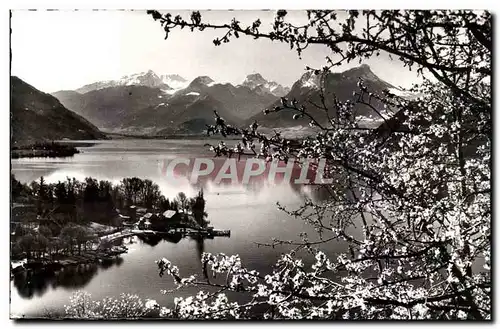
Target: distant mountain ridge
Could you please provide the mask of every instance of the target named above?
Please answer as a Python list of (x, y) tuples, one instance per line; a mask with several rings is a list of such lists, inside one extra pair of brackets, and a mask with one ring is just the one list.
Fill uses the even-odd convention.
[(118, 80), (96, 82), (82, 87), (74, 91), (63, 90), (53, 93), (63, 104), (73, 111), (81, 115), (106, 131), (134, 133), (146, 132), (167, 132), (174, 133), (178, 130), (190, 130), (194, 133), (202, 133), (207, 124), (213, 123), (213, 110), (217, 111), (230, 122), (237, 124), (260, 112), (268, 105), (278, 99), (275, 93), (283, 92), (284, 88), (273, 82), (269, 82), (261, 77), (258, 81), (253, 81), (252, 76), (247, 77), (243, 84), (235, 86), (229, 83), (218, 83), (208, 76), (200, 76), (190, 81), (176, 74), (158, 75), (151, 70), (146, 72), (125, 76)]
[(172, 88), (174, 90), (179, 90), (185, 88), (189, 82), (184, 78), (181, 76), (177, 74), (166, 74), (164, 75), (160, 75), (160, 78), (163, 82), (165, 84)]
[[(214, 122), (213, 112), (216, 111), (231, 124), (239, 126), (247, 125), (256, 120), (264, 127), (272, 128), (308, 126), (309, 122), (306, 118), (293, 119), (292, 109), (264, 115), (263, 110), (280, 104), (280, 98), (295, 99), (301, 104), (306, 104), (309, 112), (321, 122), (326, 124), (329, 115), (335, 115), (313, 107), (311, 103), (319, 104), (321, 88), (328, 94), (326, 105), (332, 109), (334, 96), (341, 101), (352, 99), (354, 91), (359, 91), (357, 84), (360, 78), (371, 91), (379, 93), (386, 89), (395, 89), (392, 85), (384, 81), (375, 75), (367, 64), (338, 73), (329, 73), (324, 76), (311, 71), (305, 73), (289, 88), (267, 80), (259, 73), (248, 74), (242, 84), (218, 83), (208, 76), (199, 76), (190, 81), (176, 74), (158, 75), (151, 70), (137, 74), (133, 74), (111, 82), (96, 82), (73, 91), (60, 91), (53, 94), (69, 109), (81, 115), (105, 131), (133, 134), (151, 134), (202, 133), (206, 126)], [(369, 115), (368, 107), (356, 106), (355, 115)]]
[(151, 70), (146, 71), (148, 72), (143, 72), (124, 76), (117, 80), (98, 81), (81, 87), (75, 90), (77, 92), (81, 94), (93, 91), (111, 87), (136, 85), (149, 87), (154, 88), (158, 88), (168, 90), (175, 89), (170, 87), (167, 82), (175, 82), (182, 81), (183, 78), (179, 76), (175, 77), (167, 75), (161, 77)]
[[(321, 88), (325, 93), (325, 103), (328, 108), (333, 109), (334, 94), (338, 100), (343, 102), (353, 98), (353, 92), (359, 91), (358, 83), (360, 78), (364, 80), (364, 84), (371, 92), (380, 93), (384, 90), (394, 88), (391, 84), (381, 79), (373, 73), (371, 69), (366, 63), (362, 65), (339, 73), (317, 74), (313, 71), (309, 71), (303, 74), (300, 79), (293, 84), (290, 91), (286, 94), (285, 98), (289, 100), (296, 99), (299, 103), (305, 105), (308, 112), (312, 115), (321, 123), (326, 124), (331, 116), (335, 115), (332, 109), (327, 113), (323, 110), (318, 108), (312, 104), (321, 104)], [(250, 123), (256, 120), (262, 125), (268, 127), (286, 127), (303, 125), (308, 126), (310, 119), (304, 118), (293, 119), (293, 114), (298, 112), (288, 109), (277, 112), (268, 114), (259, 113), (250, 118), (246, 123)], [(365, 106), (355, 106), (355, 115), (360, 116), (375, 114)], [(269, 108), (280, 105), (280, 101), (276, 101)], [(376, 104), (376, 106), (381, 106), (381, 104)]]
[(11, 94), (10, 112), (11, 114), (11, 140), (13, 146), (49, 140), (76, 139), (99, 139), (106, 138), (104, 134), (98, 130), (95, 126), (85, 119), (64, 107), (54, 96), (42, 92), (15, 76), (11, 76), (10, 80)]

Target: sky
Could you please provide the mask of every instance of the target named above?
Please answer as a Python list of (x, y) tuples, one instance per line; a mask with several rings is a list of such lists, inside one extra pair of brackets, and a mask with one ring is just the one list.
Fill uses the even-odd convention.
[[(12, 53), (11, 72), (36, 88), (45, 92), (74, 89), (96, 81), (117, 79), (125, 75), (152, 70), (158, 74), (178, 74), (189, 80), (205, 74), (218, 82), (241, 83), (249, 73), (261, 73), (264, 78), (275, 81), (286, 86), (291, 86), (305, 71), (306, 66), (321, 67), (326, 64), (325, 57), (332, 54), (325, 46), (311, 45), (305, 50), (300, 59), (295, 51), (291, 51), (288, 45), (279, 42), (242, 36), (218, 47), (213, 44), (214, 37), (221, 36), (222, 31), (207, 30), (191, 32), (186, 29), (172, 31), (167, 40), (159, 22), (155, 21), (144, 11), (39, 11), (13, 10), (11, 22), (11, 49)], [(384, 55), (362, 62), (369, 65), (375, 74), (395, 86), (409, 87), (416, 78), (416, 74), (407, 70), (397, 61), (393, 61)], [(262, 30), (269, 30), (275, 11), (202, 11), (202, 17), (213, 23), (229, 23), (234, 16), (243, 23), (250, 23), (259, 17), (262, 22)], [(307, 18), (305, 11), (289, 11), (287, 18), (295, 23), (304, 22)], [(338, 72), (360, 64), (356, 62), (336, 68)], [(190, 12), (172, 12), (179, 13), (187, 18)]]

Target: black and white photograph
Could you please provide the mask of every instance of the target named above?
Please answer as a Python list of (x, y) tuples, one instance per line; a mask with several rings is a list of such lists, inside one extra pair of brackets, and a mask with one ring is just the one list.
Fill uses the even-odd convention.
[(404, 321), (441, 320), (492, 321), (492, 131), (493, 13), (483, 9), (400, 10), (338, 9), (186, 10), (170, 9), (160, 9), (13, 9), (9, 11), (10, 35), (10, 150), (9, 313), (12, 320), (196, 320), (253, 321), (257, 320)]

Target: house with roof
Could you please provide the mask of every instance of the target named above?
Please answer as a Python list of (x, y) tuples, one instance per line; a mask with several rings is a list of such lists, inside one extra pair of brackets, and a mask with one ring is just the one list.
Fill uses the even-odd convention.
[(141, 229), (152, 229), (152, 227), (151, 222), (156, 220), (158, 216), (157, 214), (151, 213), (147, 213), (143, 216), (141, 217), (138, 223), (138, 227)]
[(162, 215), (165, 219), (171, 219), (175, 218), (175, 216), (179, 214), (177, 211), (173, 210), (167, 210), (163, 212)]
[(151, 224), (151, 229), (158, 231), (166, 231), (170, 229), (170, 228), (174, 228), (179, 227), (180, 222), (181, 224), (182, 217), (181, 213), (173, 210), (167, 210), (162, 213), (158, 215), (154, 215), (150, 216), (148, 220)]

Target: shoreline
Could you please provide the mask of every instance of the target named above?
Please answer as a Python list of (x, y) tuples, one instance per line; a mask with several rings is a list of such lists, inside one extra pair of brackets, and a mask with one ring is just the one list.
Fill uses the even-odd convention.
[[(11, 281), (16, 275), (25, 274), (36, 274), (51, 271), (55, 272), (69, 266), (76, 266), (94, 263), (94, 264), (106, 262), (115, 260), (120, 255), (128, 252), (128, 248), (122, 244), (118, 246), (113, 246), (107, 250), (103, 250), (98, 247), (94, 250), (85, 251), (81, 253), (56, 257), (57, 259), (45, 259), (15, 260), (10, 262)], [(171, 236), (177, 234), (181, 234), (182, 238), (191, 237), (206, 239), (212, 239), (216, 237), (230, 237), (230, 230), (220, 230), (216, 229), (210, 230), (199, 230), (192, 228), (187, 228), (183, 230), (177, 229), (171, 229), (167, 231), (136, 230), (129, 232), (126, 229), (100, 237), (101, 241), (105, 241), (107, 238), (117, 234), (127, 233), (133, 233), (133, 235), (152, 236)], [(14, 267), (13, 264), (19, 264)]]
[[(108, 250), (95, 250), (85, 251), (80, 254), (76, 254), (60, 257), (60, 259), (46, 259), (34, 260), (32, 259), (24, 261), (11, 261), (11, 281), (14, 276), (22, 274), (37, 274), (49, 271), (56, 272), (70, 266), (76, 266), (94, 263), (94, 264), (106, 262), (115, 260), (120, 255), (128, 252), (128, 248), (125, 246), (114, 246)], [(21, 262), (22, 264), (15, 267), (12, 266), (12, 263), (18, 263)]]
[(70, 157), (81, 152), (73, 145), (70, 145), (52, 141), (53, 142), (38, 142), (36, 143), (17, 146), (11, 146), (10, 153), (11, 159), (26, 158), (46, 157), (50, 158), (63, 157)]

